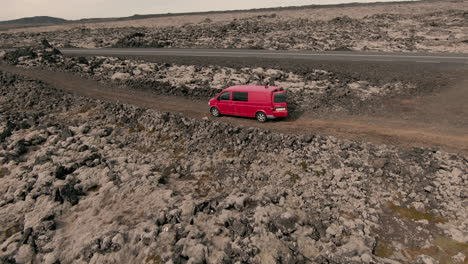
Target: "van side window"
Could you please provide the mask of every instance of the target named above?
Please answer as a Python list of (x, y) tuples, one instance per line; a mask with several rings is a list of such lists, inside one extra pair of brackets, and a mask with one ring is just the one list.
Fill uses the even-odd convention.
[(233, 101), (242, 101), (247, 102), (248, 100), (248, 92), (233, 92)]
[(219, 100), (223, 101), (227, 101), (230, 100), (230, 92), (225, 92), (219, 96), (218, 99)]

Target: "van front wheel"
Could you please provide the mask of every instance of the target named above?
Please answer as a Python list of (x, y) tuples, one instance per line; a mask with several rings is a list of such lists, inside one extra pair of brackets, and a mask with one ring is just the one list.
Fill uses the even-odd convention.
[(257, 112), (256, 115), (257, 122), (258, 121), (262, 123), (266, 122), (267, 121), (267, 117), (265, 113), (261, 112)]
[(211, 115), (214, 117), (220, 117), (221, 115), (221, 114), (218, 108), (214, 107), (213, 106), (210, 110)]

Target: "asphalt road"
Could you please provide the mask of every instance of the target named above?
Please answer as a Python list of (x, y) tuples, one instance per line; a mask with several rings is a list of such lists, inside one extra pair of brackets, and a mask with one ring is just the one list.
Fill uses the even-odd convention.
[(89, 49), (73, 49), (60, 49), (65, 55), (80, 55), (84, 56), (88, 55), (99, 56), (182, 56), (191, 57), (189, 56), (221, 57), (246, 57), (269, 58), (279, 58), (300, 59), (330, 61), (388, 61), (434, 63), (464, 63), (468, 64), (468, 54), (436, 53), (398, 53), (376, 52), (337, 52), (294, 51), (258, 50), (232, 49), (156, 49), (151, 48), (145, 49), (123, 48)]

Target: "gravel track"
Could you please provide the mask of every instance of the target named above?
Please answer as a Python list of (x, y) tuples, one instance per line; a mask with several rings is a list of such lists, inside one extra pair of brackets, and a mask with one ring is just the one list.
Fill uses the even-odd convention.
[[(428, 102), (425, 98), (419, 102), (411, 101), (408, 107), (412, 109), (423, 109), (414, 112), (412, 117), (407, 120), (392, 119), (388, 117), (400, 116), (401, 113), (397, 112), (380, 116), (324, 115), (324, 119), (319, 119), (313, 114), (306, 113), (295, 119), (274, 121), (266, 124), (258, 124), (253, 120), (243, 118), (223, 117), (219, 120), (227, 123), (252, 127), (259, 127), (294, 134), (306, 134), (311, 133), (328, 134), (350, 139), (410, 147), (415, 146), (425, 146), (429, 147), (436, 146), (453, 151), (468, 152), (467, 123), (458, 117), (465, 115), (466, 107), (463, 98), (466, 94), (463, 89), (452, 94), (452, 98), (458, 98), (459, 108), (455, 108), (460, 112), (444, 112), (429, 124), (415, 122), (417, 118), (426, 114), (428, 108), (434, 109), (434, 100)], [(199, 119), (208, 117), (208, 110), (205, 101), (173, 96), (162, 96), (143, 91), (131, 90), (104, 84), (69, 73), (35, 69), (24, 69), (1, 64), (0, 69), (22, 75), (48, 83), (55, 87), (80, 95), (103, 100), (123, 102), (146, 108), (182, 113), (188, 116)], [(447, 127), (448, 119), (458, 123)], [(462, 89), (467, 86), (461, 85), (452, 89)], [(440, 121), (442, 126), (435, 127), (432, 126)], [(453, 110), (455, 106), (451, 106), (445, 110)]]

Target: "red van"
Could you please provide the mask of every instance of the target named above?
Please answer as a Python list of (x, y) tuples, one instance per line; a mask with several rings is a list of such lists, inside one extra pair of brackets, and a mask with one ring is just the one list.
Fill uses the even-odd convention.
[(208, 102), (212, 116), (217, 117), (224, 115), (230, 115), (250, 117), (255, 117), (260, 122), (266, 122), (268, 118), (287, 117), (288, 115), (288, 107), (286, 101), (286, 92), (283, 88), (274, 86), (241, 85), (240, 85), (227, 88)]

